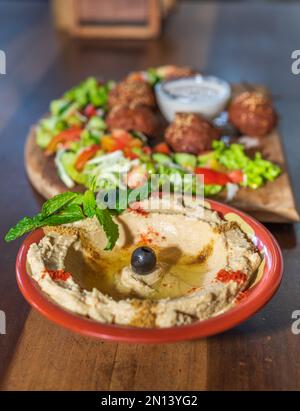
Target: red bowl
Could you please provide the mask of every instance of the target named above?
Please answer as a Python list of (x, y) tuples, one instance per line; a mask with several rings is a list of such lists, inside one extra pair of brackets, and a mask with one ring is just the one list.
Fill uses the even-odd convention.
[(265, 259), (265, 264), (262, 276), (258, 282), (248, 290), (244, 298), (231, 309), (220, 315), (206, 320), (196, 322), (190, 325), (159, 329), (140, 328), (117, 325), (106, 325), (70, 312), (50, 301), (27, 272), (26, 265), (27, 252), (31, 244), (40, 240), (44, 235), (41, 229), (35, 231), (26, 238), (21, 246), (16, 259), (16, 272), (18, 285), (25, 299), (44, 316), (48, 319), (66, 328), (83, 335), (105, 340), (135, 343), (164, 343), (210, 336), (227, 330), (246, 320), (266, 304), (276, 291), (281, 282), (283, 269), (283, 260), (280, 248), (273, 236), (264, 226), (248, 215), (227, 205), (211, 200), (205, 200), (210, 204), (211, 208), (219, 213), (223, 217), (229, 214), (241, 219), (253, 232), (253, 242), (263, 254)]

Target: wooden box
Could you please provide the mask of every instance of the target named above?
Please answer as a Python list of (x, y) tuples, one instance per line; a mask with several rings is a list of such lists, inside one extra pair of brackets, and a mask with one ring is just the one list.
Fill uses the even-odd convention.
[(128, 38), (144, 39), (157, 37), (160, 34), (162, 17), (166, 15), (176, 1), (172, 0), (73, 0), (64, 0), (63, 2), (58, 0), (52, 0), (55, 23), (57, 28), (66, 32), (75, 37), (96, 38), (109, 38), (113, 39)]

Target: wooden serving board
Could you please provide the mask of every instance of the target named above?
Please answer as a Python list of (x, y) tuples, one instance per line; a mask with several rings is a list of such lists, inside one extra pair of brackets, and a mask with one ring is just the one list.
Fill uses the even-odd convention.
[[(248, 188), (241, 188), (230, 204), (250, 214), (262, 222), (297, 222), (300, 218), (296, 207), (291, 184), (288, 173), (280, 136), (278, 130), (274, 129), (272, 133), (266, 137), (260, 139), (261, 143), (256, 149), (262, 152), (263, 157), (279, 165), (283, 171), (281, 175), (273, 182), (269, 182), (258, 190), (252, 190)], [(25, 166), (30, 181), (36, 190), (47, 199), (59, 193), (66, 191), (67, 189), (63, 182), (59, 179), (55, 165), (52, 157), (46, 157), (35, 141), (35, 127), (33, 126), (30, 131), (26, 142), (25, 151)], [(233, 94), (239, 94), (250, 86), (243, 85), (235, 85), (233, 88)], [(79, 192), (84, 190), (83, 186), (77, 185), (71, 190)], [(225, 201), (225, 195), (221, 193), (216, 199), (221, 201)], [(262, 87), (255, 86), (256, 90)]]

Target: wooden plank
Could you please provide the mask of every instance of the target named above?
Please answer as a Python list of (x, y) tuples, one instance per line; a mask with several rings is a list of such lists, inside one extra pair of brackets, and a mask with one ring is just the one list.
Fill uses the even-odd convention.
[[(247, 188), (241, 188), (234, 199), (231, 201), (231, 205), (245, 211), (261, 221), (266, 222), (294, 222), (299, 221), (299, 214), (297, 210), (283, 150), (280, 135), (277, 128), (267, 136), (260, 139), (260, 145), (255, 149), (261, 151), (264, 157), (277, 164), (282, 168), (283, 172), (275, 181), (269, 182), (259, 189), (255, 190)], [(25, 165), (30, 181), (37, 190), (41, 194), (47, 198), (66, 190), (66, 188), (59, 178), (56, 171), (53, 158), (46, 157), (41, 149), (36, 145), (34, 128), (32, 128), (29, 134), (25, 150)], [(234, 94), (237, 94), (245, 90), (244, 85), (233, 85)], [(225, 194), (221, 193), (216, 199), (222, 201), (226, 201)], [(78, 185), (74, 187), (75, 192), (84, 189)], [(260, 90), (263, 88), (257, 85), (256, 89)]]

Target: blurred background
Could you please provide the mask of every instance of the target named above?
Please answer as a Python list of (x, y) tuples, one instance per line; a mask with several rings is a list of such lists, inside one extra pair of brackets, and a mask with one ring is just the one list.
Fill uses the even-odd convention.
[(77, 82), (90, 75), (106, 79), (121, 79), (128, 71), (166, 64), (190, 65), (206, 73), (217, 75), (231, 82), (248, 82), (264, 84), (270, 89), (280, 112), (283, 95), (285, 115), (281, 126), (288, 129), (286, 134), (290, 134), (295, 112), (294, 103), (299, 94), (299, 77), (291, 73), (292, 51), (299, 48), (300, 28), (300, 2), (290, 0), (239, 0), (233, 1), (165, 0), (0, 0), (0, 48), (6, 55), (6, 75), (0, 78), (0, 95), (1, 103), (0, 120), (2, 131), (18, 108), (18, 123), (24, 131), (47, 110), (49, 101)]

